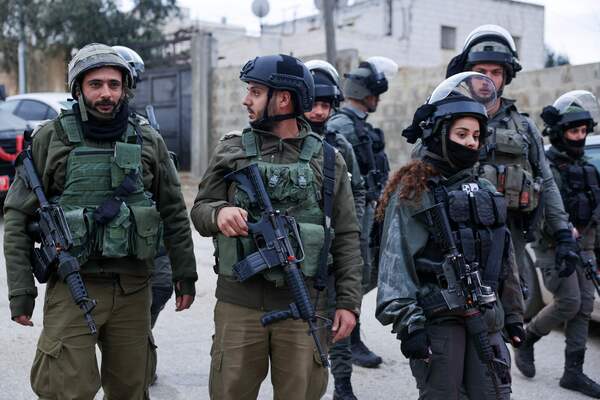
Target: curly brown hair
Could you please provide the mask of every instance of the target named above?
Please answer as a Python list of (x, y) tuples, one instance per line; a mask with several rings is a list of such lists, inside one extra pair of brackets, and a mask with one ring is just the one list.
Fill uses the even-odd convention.
[(383, 221), (386, 207), (392, 195), (400, 184), (399, 198), (413, 202), (418, 202), (423, 194), (427, 189), (427, 181), (430, 177), (435, 176), (440, 174), (434, 166), (421, 160), (413, 160), (395, 172), (388, 181), (384, 190), (380, 198), (378, 206), (376, 210), (375, 217), (378, 221)]

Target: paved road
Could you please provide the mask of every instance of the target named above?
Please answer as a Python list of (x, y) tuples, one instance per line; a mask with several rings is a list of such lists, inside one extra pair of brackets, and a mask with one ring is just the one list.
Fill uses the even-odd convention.
[[(160, 400), (191, 400), (208, 399), (209, 359), (211, 335), (213, 331), (212, 312), (215, 302), (214, 298), (215, 276), (212, 271), (212, 242), (194, 234), (195, 251), (200, 279), (196, 286), (197, 294), (192, 309), (179, 313), (174, 312), (174, 303), (170, 303), (161, 315), (155, 328), (159, 359), (158, 382), (151, 390), (152, 398)], [(417, 399), (417, 392), (408, 364), (399, 351), (399, 344), (387, 327), (383, 327), (374, 319), (375, 291), (365, 297), (363, 308), (363, 327), (365, 340), (373, 350), (384, 357), (384, 365), (375, 371), (356, 367), (353, 380), (357, 397), (362, 400), (373, 399)], [(6, 274), (0, 271), (0, 400), (29, 400), (35, 398), (29, 386), (29, 369), (35, 353), (36, 341), (41, 329), (41, 311), (44, 288), (40, 286), (40, 294), (33, 317), (34, 328), (21, 327), (10, 321), (7, 297)], [(536, 347), (538, 375), (534, 380), (525, 379), (517, 372), (513, 373), (513, 399), (520, 400), (542, 399), (547, 400), (574, 400), (587, 398), (562, 389), (558, 385), (562, 370), (564, 344), (560, 332), (553, 332)], [(600, 380), (600, 334), (594, 333), (590, 340), (586, 371)], [(273, 395), (266, 378), (259, 399), (270, 399)], [(332, 381), (324, 399), (332, 399)], [(0, 224), (0, 237), (3, 237), (3, 225)], [(4, 257), (0, 262), (4, 271)], [(97, 399), (103, 398), (99, 393)]]

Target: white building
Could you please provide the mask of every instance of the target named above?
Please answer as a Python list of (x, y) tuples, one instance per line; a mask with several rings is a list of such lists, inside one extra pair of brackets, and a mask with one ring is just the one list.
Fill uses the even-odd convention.
[[(361, 59), (376, 55), (388, 56), (402, 66), (430, 67), (445, 64), (461, 50), (464, 40), (470, 31), (482, 24), (497, 24), (507, 29), (514, 37), (524, 69), (538, 69), (544, 66), (544, 6), (511, 0), (357, 0), (351, 5), (336, 9), (336, 44), (338, 50), (356, 49)], [(266, 25), (261, 37), (234, 35), (218, 39), (218, 66), (239, 65), (246, 60), (259, 55), (278, 53), (292, 54), (299, 57), (325, 53), (325, 40), (323, 23), (320, 14), (272, 25)]]

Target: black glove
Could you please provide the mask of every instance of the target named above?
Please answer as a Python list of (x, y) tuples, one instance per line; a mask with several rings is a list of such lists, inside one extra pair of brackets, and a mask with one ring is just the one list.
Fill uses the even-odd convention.
[(409, 334), (404, 329), (401, 335), (401, 353), (408, 359), (426, 359), (430, 357), (429, 340), (425, 329), (418, 329)]
[[(517, 348), (521, 346), (525, 339), (526, 335), (525, 330), (522, 323), (513, 323), (505, 325), (505, 329), (513, 346)], [(517, 342), (512, 339), (517, 336), (521, 341)]]
[[(566, 229), (562, 229), (555, 232), (554, 236), (557, 243), (556, 248), (556, 253), (555, 262), (560, 271), (558, 275), (562, 278), (570, 276), (574, 272), (579, 260), (578, 254), (579, 252), (579, 247), (574, 239), (570, 230)], [(564, 262), (564, 267), (562, 266)]]

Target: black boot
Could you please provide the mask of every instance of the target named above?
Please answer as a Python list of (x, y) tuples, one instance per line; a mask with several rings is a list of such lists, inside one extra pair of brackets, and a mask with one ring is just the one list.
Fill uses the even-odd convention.
[(526, 337), (523, 343), (520, 347), (514, 349), (515, 353), (515, 363), (517, 367), (524, 376), (531, 378), (535, 376), (536, 371), (534, 361), (534, 345), (541, 337), (533, 333), (527, 329), (526, 332)]
[(373, 353), (362, 341), (360, 338), (360, 323), (357, 323), (351, 335), (351, 340), (352, 362), (356, 365), (367, 368), (375, 368), (382, 363), (382, 358)]
[(350, 377), (342, 378), (334, 379), (334, 387), (335, 387), (333, 395), (333, 400), (357, 400), (356, 396), (354, 395), (351, 383)]
[(579, 392), (590, 397), (600, 399), (600, 385), (599, 385), (583, 373), (583, 366), (585, 354), (585, 350), (578, 351), (569, 353), (565, 352), (565, 368), (564, 373), (559, 383), (561, 387)]

